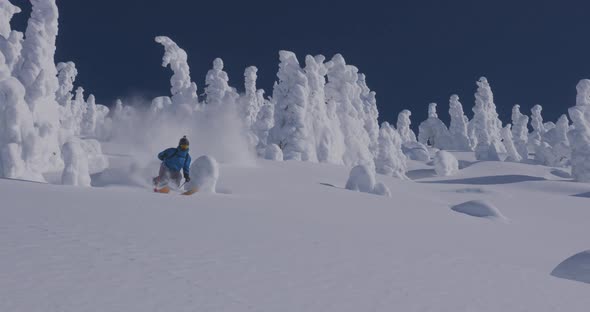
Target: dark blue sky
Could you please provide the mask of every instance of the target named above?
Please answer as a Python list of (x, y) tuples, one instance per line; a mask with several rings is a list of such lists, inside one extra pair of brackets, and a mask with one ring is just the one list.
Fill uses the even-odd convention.
[[(474, 101), (475, 81), (484, 74), (490, 80), (502, 120), (508, 120), (512, 104), (519, 103), (527, 111), (535, 104), (543, 104), (545, 120), (554, 120), (575, 102), (575, 85), (580, 78), (590, 78), (590, 1), (490, 1), (442, 1), (420, 0), (396, 1), (220, 1), (168, 0), (57, 0), (60, 7), (60, 32), (56, 61), (75, 61), (80, 72), (77, 83), (96, 95), (99, 102), (109, 104), (116, 98), (142, 95), (148, 98), (169, 93), (169, 70), (160, 67), (163, 48), (153, 41), (155, 35), (168, 35), (188, 52), (192, 75), (202, 93), (206, 73), (215, 57), (223, 58), (233, 86), (243, 90), (243, 68), (253, 64), (259, 68), (259, 85), (270, 94), (278, 66), (278, 51), (284, 49), (296, 52), (302, 62), (305, 54), (324, 54), (329, 58), (335, 53), (342, 53), (349, 64), (355, 65), (365, 74), (370, 88), (376, 92), (382, 120), (394, 121), (399, 111), (405, 108), (412, 109), (415, 126), (426, 117), (428, 102), (438, 102), (440, 118), (447, 118), (448, 98), (453, 93), (458, 93), (469, 116)], [(29, 12), (27, 0), (10, 0), (26, 10), (16, 18), (14, 26), (23, 27)]]

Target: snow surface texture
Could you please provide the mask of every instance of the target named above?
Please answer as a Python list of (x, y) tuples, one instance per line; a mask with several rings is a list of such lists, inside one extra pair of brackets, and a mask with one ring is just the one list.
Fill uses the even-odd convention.
[(200, 157), (193, 162), (190, 169), (192, 180), (185, 185), (185, 189), (195, 189), (202, 193), (216, 193), (216, 188), (217, 182), (219, 178), (219, 166), (216, 160), (213, 158), (205, 155)]
[(582, 282), (590, 284), (590, 250), (586, 250), (588, 251), (581, 252), (568, 258), (558, 265), (550, 274), (556, 277)]
[(505, 218), (498, 209), (491, 202), (482, 200), (474, 200), (466, 202), (450, 207), (452, 210), (475, 217), (485, 218), (500, 219), (505, 219)]
[(434, 159), (435, 172), (436, 172), (438, 176), (451, 176), (456, 174), (459, 170), (459, 165), (458, 161), (453, 154), (446, 151), (440, 151), (436, 152)]
[(375, 194), (384, 196), (391, 197), (391, 192), (385, 184), (376, 182), (374, 171), (366, 165), (356, 165), (350, 172), (345, 188), (349, 190)]
[[(521, 163), (474, 162), (473, 153), (453, 153), (460, 161), (473, 163), (453, 177), (432, 177), (410, 182), (382, 175), (378, 177), (391, 191), (393, 197), (373, 196), (322, 185), (317, 182), (341, 185), (349, 173), (340, 166), (295, 162), (257, 161), (256, 167), (222, 164), (218, 189), (232, 189), (230, 195), (198, 194), (189, 197), (155, 194), (144, 186), (108, 184), (103, 187), (77, 188), (0, 179), (0, 286), (1, 291), (0, 311), (152, 311), (161, 307), (175, 311), (274, 311), (297, 312), (304, 306), (306, 311), (479, 311), (587, 312), (590, 301), (587, 284), (554, 277), (551, 273), (563, 260), (587, 248), (588, 219), (588, 198), (570, 196), (589, 192), (586, 184), (566, 182), (558, 177), (548, 178), (551, 168)], [(512, 220), (509, 225), (452, 212), (449, 203), (461, 203), (470, 200), (490, 200)], [(103, 145), (113, 172), (124, 172), (119, 181), (133, 174), (124, 170), (125, 162), (134, 163), (132, 156), (122, 157), (129, 145)], [(419, 162), (409, 162), (409, 172), (431, 168)], [(148, 180), (157, 165), (155, 161), (141, 177)]]

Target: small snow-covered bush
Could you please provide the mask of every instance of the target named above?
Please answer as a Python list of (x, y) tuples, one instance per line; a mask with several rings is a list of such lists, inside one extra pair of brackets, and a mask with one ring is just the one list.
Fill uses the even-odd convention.
[(82, 147), (79, 139), (72, 139), (62, 146), (62, 156), (64, 160), (65, 167), (62, 174), (62, 185), (69, 185), (87, 187), (91, 185), (90, 173), (89, 172), (88, 159), (86, 153)]
[(474, 200), (466, 202), (451, 207), (452, 210), (458, 212), (466, 214), (475, 217), (497, 219), (504, 220), (506, 219), (502, 214), (498, 208), (490, 202), (485, 200)]
[(384, 184), (380, 182), (378, 184), (376, 181), (375, 174), (374, 170), (370, 167), (366, 165), (356, 165), (351, 171), (347, 182), (345, 188), (349, 190), (362, 192), (391, 197), (391, 193), (388, 187)]
[(215, 193), (217, 181), (219, 177), (219, 167), (217, 162), (214, 158), (205, 155), (200, 157), (192, 163), (190, 170), (191, 174), (191, 181), (187, 183), (185, 189), (195, 189), (199, 192), (208, 193)]
[(457, 160), (454, 155), (446, 151), (441, 150), (436, 153), (434, 160), (435, 170), (438, 176), (451, 176), (457, 173), (459, 169), (459, 165)]
[(264, 158), (268, 160), (281, 161), (283, 160), (283, 153), (279, 146), (275, 144), (271, 144), (266, 147), (265, 151)]
[(368, 193), (372, 193), (375, 186), (375, 174), (372, 169), (365, 165), (356, 165), (351, 171), (347, 182), (345, 188), (349, 190), (364, 192)]
[(391, 197), (391, 192), (387, 186), (383, 183), (382, 182), (378, 182), (374, 187), (372, 194), (373, 192), (373, 194), (382, 196)]
[(402, 144), (402, 151), (409, 159), (413, 160), (422, 161), (426, 162), (430, 160), (430, 154), (428, 148), (424, 144), (417, 142), (407, 142)]

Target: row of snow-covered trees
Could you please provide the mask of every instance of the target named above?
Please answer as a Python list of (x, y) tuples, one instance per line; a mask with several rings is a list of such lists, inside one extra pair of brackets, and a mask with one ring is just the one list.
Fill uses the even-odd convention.
[[(473, 119), (469, 120), (464, 114), (459, 98), (455, 95), (451, 96), (449, 106), (450, 124), (448, 128), (438, 117), (435, 103), (430, 103), (428, 119), (420, 124), (418, 139), (420, 143), (441, 149), (450, 150), (475, 151), (476, 158), (480, 160), (504, 160), (516, 162), (528, 161), (530, 154), (534, 155), (534, 160), (541, 164), (562, 167), (572, 164), (576, 169), (581, 167), (574, 165), (574, 159), (581, 154), (577, 152), (572, 153), (577, 146), (579, 139), (574, 135), (586, 126), (579, 117), (571, 126), (566, 115), (562, 115), (556, 123), (550, 122), (544, 122), (541, 113), (543, 108), (539, 105), (535, 105), (531, 110), (531, 117), (521, 114), (519, 105), (514, 105), (512, 112), (512, 124), (503, 125), (498, 116), (491, 89), (487, 80), (482, 77), (477, 83), (478, 87), (475, 97), (475, 105), (473, 109)], [(573, 119), (577, 110), (583, 110), (588, 100), (588, 80), (581, 80), (578, 86), (578, 103), (574, 111), (570, 109), (570, 115)], [(411, 132), (408, 126), (410, 112), (404, 111), (399, 116), (398, 128), (403, 133)], [(529, 133), (529, 121), (533, 131)], [(415, 141), (413, 138), (406, 141)], [(577, 176), (579, 180), (584, 178)]]
[(33, 8), (25, 33), (11, 29), (10, 22), (13, 15), (22, 11), (7, 0), (0, 0), (0, 176), (43, 181), (42, 172), (61, 170), (69, 165), (62, 156), (62, 146), (70, 140), (75, 150), (84, 149), (86, 154), (96, 152), (96, 142), (81, 142), (75, 138), (86, 134), (95, 135), (97, 121), (105, 117), (109, 110), (104, 106), (96, 105), (92, 96), (88, 98), (88, 102), (84, 101), (81, 88), (77, 91), (76, 98), (72, 100), (73, 83), (78, 71), (72, 62), (55, 64), (54, 59), (56, 38), (58, 33), (58, 9), (54, 0), (31, 0)]
[[(365, 76), (338, 54), (328, 61), (324, 56), (306, 56), (302, 65), (293, 52), (281, 51), (276, 83), (270, 96), (256, 86), (257, 67), (248, 67), (244, 74), (244, 92), (240, 93), (231, 86), (222, 59), (216, 59), (206, 76), (204, 92), (199, 97), (197, 84), (192, 80), (186, 52), (167, 36), (156, 37), (155, 41), (165, 47), (161, 65), (172, 70), (170, 95), (154, 98), (147, 112), (118, 101), (110, 111), (106, 106), (97, 104), (94, 96), (85, 97), (80, 86), (73, 92), (77, 70), (73, 62), (54, 64), (55, 42), (58, 29), (58, 12), (55, 0), (32, 0), (33, 9), (25, 34), (11, 29), (9, 20), (21, 10), (6, 0), (0, 1), (0, 177), (43, 180), (42, 173), (63, 169), (65, 183), (89, 185), (88, 173), (107, 166), (95, 138), (102, 140), (116, 139), (141, 123), (160, 125), (171, 122), (188, 124), (195, 123), (195, 116), (232, 116), (239, 121), (241, 131), (249, 149), (260, 156), (272, 159), (323, 162), (350, 166), (364, 164), (382, 174), (405, 178), (406, 159), (429, 161), (432, 149), (474, 151), (478, 159), (518, 161), (529, 160), (530, 151), (538, 162), (553, 166), (572, 166), (573, 176), (580, 181), (590, 181), (590, 80), (582, 80), (578, 86), (577, 105), (569, 110), (573, 126), (564, 114), (556, 124), (543, 122), (540, 105), (534, 107), (530, 118), (521, 113), (518, 105), (514, 106), (511, 124), (503, 125), (498, 117), (492, 91), (487, 80), (483, 77), (478, 81), (472, 120), (468, 118), (458, 97), (452, 95), (449, 102), (450, 123), (448, 127), (438, 117), (435, 103), (429, 104), (428, 119), (420, 124), (418, 136), (411, 129), (411, 111), (405, 110), (400, 112), (395, 126), (386, 122), (379, 125), (375, 93), (368, 88)], [(529, 132), (529, 120), (533, 131)]]

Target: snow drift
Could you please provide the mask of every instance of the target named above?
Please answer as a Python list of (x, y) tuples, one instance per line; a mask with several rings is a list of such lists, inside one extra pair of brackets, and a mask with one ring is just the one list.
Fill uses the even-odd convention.
[(559, 264), (550, 274), (556, 277), (582, 282), (590, 284), (590, 250), (588, 250), (574, 255), (568, 258)]
[(505, 219), (505, 218), (498, 209), (491, 202), (484, 200), (474, 200), (466, 202), (450, 207), (452, 210), (458, 212), (469, 215), (475, 217), (485, 218), (500, 219)]

